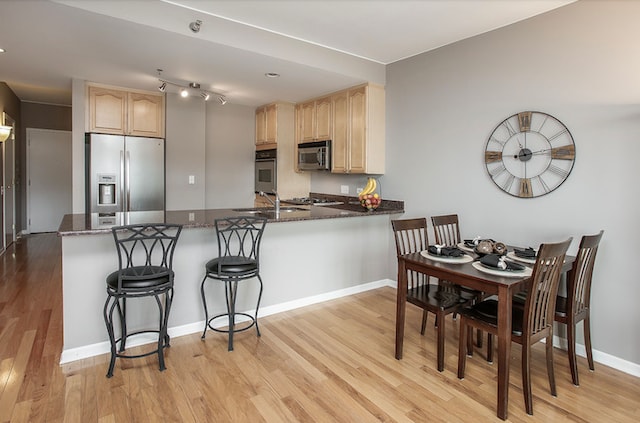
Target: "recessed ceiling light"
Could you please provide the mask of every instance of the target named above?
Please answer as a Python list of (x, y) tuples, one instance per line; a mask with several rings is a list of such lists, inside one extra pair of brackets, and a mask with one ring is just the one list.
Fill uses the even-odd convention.
[(276, 78), (280, 77), (280, 74), (272, 72), (267, 72), (269, 73), (265, 73), (265, 76), (269, 78)]

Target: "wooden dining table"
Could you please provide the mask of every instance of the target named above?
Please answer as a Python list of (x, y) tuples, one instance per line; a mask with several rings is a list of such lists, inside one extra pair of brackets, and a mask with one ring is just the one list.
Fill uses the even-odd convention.
[[(398, 276), (396, 322), (396, 335), (395, 356), (398, 360), (402, 359), (405, 318), (405, 311), (408, 285), (406, 272), (410, 270), (483, 292), (487, 295), (498, 295), (498, 366), (497, 401), (497, 416), (506, 421), (508, 414), (508, 394), (511, 346), (512, 316), (512, 296), (525, 288), (528, 277), (510, 277), (500, 276), (479, 271), (470, 263), (449, 263), (432, 260), (424, 256), (419, 252), (398, 256)], [(566, 256), (563, 272), (570, 270), (575, 257)], [(475, 257), (473, 252), (468, 254)]]

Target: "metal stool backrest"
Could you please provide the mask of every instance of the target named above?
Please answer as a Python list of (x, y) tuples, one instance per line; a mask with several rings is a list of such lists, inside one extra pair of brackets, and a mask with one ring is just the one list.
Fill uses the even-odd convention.
[(175, 224), (136, 224), (112, 227), (112, 232), (117, 249), (119, 264), (117, 294), (126, 291), (147, 291), (149, 288), (129, 288), (125, 286), (127, 282), (165, 279), (161, 287), (157, 286), (153, 289), (162, 288), (173, 285), (173, 274), (172, 267), (174, 250), (183, 226)]
[[(262, 237), (267, 221), (265, 217), (248, 216), (246, 217), (232, 217), (216, 219), (215, 224), (218, 242), (218, 255), (220, 258), (227, 257), (240, 257), (255, 261), (259, 270), (259, 262), (260, 248)], [(221, 260), (218, 264), (225, 264)]]

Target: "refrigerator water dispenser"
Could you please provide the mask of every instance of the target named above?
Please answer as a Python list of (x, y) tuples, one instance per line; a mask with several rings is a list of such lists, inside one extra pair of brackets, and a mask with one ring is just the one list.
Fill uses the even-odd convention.
[(116, 175), (98, 175), (98, 205), (116, 205)]

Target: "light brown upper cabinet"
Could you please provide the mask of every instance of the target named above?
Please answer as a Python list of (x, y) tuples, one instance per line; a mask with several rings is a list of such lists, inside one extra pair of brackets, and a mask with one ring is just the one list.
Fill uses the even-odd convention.
[(332, 173), (377, 174), (383, 174), (385, 167), (385, 95), (383, 86), (369, 84), (336, 93), (332, 97), (332, 103), (334, 112), (332, 146)]
[(277, 121), (277, 103), (267, 105), (256, 108), (256, 136), (255, 141), (256, 145), (265, 144), (273, 144), (277, 143), (277, 136), (278, 132)]
[(297, 126), (299, 129), (299, 134), (298, 143), (303, 142), (322, 141), (331, 139), (333, 122), (332, 117), (332, 97), (326, 97), (306, 102), (298, 105), (299, 112), (297, 116), (298, 120)]
[(128, 135), (163, 138), (164, 132), (165, 99), (163, 94), (150, 92), (130, 91), (98, 86), (88, 85), (89, 119), (88, 131), (92, 132), (121, 135)]

